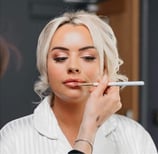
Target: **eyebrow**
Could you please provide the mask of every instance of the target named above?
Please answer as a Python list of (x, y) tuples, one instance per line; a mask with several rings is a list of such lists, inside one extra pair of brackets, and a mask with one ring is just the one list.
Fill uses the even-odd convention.
[[(68, 51), (69, 51), (69, 49), (64, 47), (56, 46), (57, 47), (53, 47), (51, 50), (51, 51), (59, 49), (59, 50)], [(97, 49), (93, 46), (86, 46), (81, 48), (80, 47), (79, 51), (83, 51), (89, 49)]]
[(79, 51), (81, 51), (89, 49), (97, 49), (93, 46), (86, 46), (79, 49)]
[(62, 50), (68, 51), (68, 49), (64, 47), (57, 46), (55, 47), (54, 47), (50, 50), (52, 51), (57, 49)]

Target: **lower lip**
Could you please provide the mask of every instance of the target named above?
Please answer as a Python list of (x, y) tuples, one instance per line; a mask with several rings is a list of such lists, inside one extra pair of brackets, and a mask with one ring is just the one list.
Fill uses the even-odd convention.
[(67, 82), (63, 84), (65, 84), (65, 85), (72, 88), (79, 87), (78, 84), (78, 82)]

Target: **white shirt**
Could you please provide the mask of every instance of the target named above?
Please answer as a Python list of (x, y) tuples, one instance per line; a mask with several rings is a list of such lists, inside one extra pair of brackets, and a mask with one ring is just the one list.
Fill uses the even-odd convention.
[[(72, 148), (68, 141), (61, 130), (59, 126), (56, 118), (50, 106), (50, 97), (47, 97), (38, 105), (33, 114), (15, 120), (10, 122), (3, 127), (0, 132), (0, 154), (67, 154)], [(156, 148), (150, 136), (146, 130), (139, 124), (131, 119), (124, 116), (118, 115), (113, 115), (100, 127), (96, 135), (96, 138), (94, 143), (94, 147), (93, 154), (157, 154)]]

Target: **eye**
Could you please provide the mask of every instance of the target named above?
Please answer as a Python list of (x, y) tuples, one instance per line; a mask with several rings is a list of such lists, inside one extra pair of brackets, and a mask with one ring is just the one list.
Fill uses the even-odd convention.
[(63, 62), (69, 57), (57, 57), (53, 58), (54, 61), (57, 62)]
[(84, 56), (80, 58), (84, 59), (86, 61), (90, 61), (88, 62), (93, 61), (97, 58), (93, 56)]

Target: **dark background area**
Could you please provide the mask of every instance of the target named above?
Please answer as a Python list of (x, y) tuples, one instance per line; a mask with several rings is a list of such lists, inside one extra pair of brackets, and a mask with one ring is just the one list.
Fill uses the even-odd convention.
[[(156, 0), (148, 0), (148, 32), (147, 36), (148, 36), (147, 40), (148, 46), (147, 45), (148, 63), (147, 69), (148, 87), (148, 99), (147, 122), (147, 128), (152, 135), (156, 143), (156, 144), (158, 148), (158, 17), (157, 19), (158, 10), (157, 5), (158, 7), (158, 1)], [(143, 55), (143, 50), (142, 53)]]
[[(15, 46), (20, 52), (21, 58), (18, 58), (15, 53), (11, 49), (10, 53), (11, 53), (9, 66), (7, 71), (3, 78), (0, 81), (0, 128), (9, 121), (22, 116), (32, 113), (35, 106), (34, 102), (40, 101), (39, 100), (38, 96), (34, 93), (33, 88), (34, 83), (38, 78), (38, 73), (36, 69), (36, 49), (37, 41), (39, 34), (46, 23), (52, 18), (57, 15), (59, 15), (63, 12), (67, 10), (72, 10), (80, 8), (86, 9), (86, 3), (82, 4), (66, 4), (61, 1), (63, 0), (42, 0), (16, 0), (12, 1), (8, 0), (0, 0), (0, 36), (2, 37)], [(140, 122), (151, 134), (157, 146), (158, 146), (158, 70), (158, 22), (157, 18), (158, 10), (157, 8), (158, 4), (158, 0), (142, 0), (140, 5), (141, 21), (140, 29), (141, 33), (141, 45), (140, 54), (142, 58), (140, 67), (142, 71), (140, 77), (146, 81), (146, 88), (142, 89), (140, 104)]]

